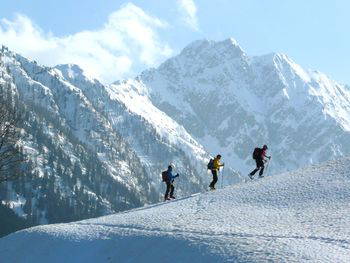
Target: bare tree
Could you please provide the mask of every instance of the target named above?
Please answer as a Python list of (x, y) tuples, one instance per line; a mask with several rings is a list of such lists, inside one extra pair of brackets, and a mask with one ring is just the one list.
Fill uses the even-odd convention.
[(2, 92), (0, 92), (0, 154), (0, 183), (17, 178), (21, 174), (15, 169), (20, 162), (24, 161), (21, 152), (19, 144), (20, 138), (20, 130), (18, 126), (20, 119), (20, 115), (16, 108), (11, 101), (8, 101), (4, 98), (8, 97)]

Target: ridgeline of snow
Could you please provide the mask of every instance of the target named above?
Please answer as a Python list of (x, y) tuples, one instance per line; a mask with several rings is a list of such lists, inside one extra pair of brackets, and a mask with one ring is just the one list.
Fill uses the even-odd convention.
[(0, 253), (2, 262), (115, 262), (299, 262), (350, 262), (350, 157), (306, 168), (290, 173), (281, 174), (250, 182), (239, 184), (215, 191), (195, 195), (167, 203), (161, 203), (113, 215), (73, 223), (41, 226), (21, 231), (0, 239)]

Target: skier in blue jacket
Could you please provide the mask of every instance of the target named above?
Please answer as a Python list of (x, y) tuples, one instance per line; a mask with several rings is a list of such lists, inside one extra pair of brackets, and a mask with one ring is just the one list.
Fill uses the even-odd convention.
[[(164, 198), (164, 201), (168, 200), (175, 199), (174, 194), (174, 187), (173, 183), (175, 178), (179, 176), (179, 174), (173, 175), (172, 172), (173, 169), (171, 165), (168, 166), (167, 174), (167, 178), (165, 182), (167, 187), (166, 190)], [(169, 191), (170, 193), (170, 198), (169, 195)]]

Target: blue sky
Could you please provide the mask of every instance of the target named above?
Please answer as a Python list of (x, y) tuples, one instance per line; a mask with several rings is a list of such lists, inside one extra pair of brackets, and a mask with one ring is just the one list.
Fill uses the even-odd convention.
[(44, 64), (53, 65), (61, 63), (78, 63), (90, 74), (107, 82), (135, 75), (145, 68), (156, 66), (167, 58), (175, 54), (192, 41), (205, 38), (215, 40), (221, 40), (231, 37), (235, 38), (249, 55), (258, 55), (274, 52), (285, 53), (304, 67), (321, 71), (340, 82), (350, 84), (350, 17), (348, 13), (350, 9), (350, 1), (344, 0), (323, 1), (309, 0), (192, 0), (136, 0), (132, 1), (90, 0), (45, 0), (26, 1), (20, 0), (2, 0), (0, 12), (0, 43), (7, 45), (10, 49), (37, 60)]

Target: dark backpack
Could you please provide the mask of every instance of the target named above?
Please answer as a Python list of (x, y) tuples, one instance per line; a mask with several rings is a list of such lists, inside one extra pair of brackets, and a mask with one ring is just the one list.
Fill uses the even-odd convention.
[(164, 171), (160, 174), (162, 174), (162, 181), (164, 182), (168, 181), (168, 172), (166, 171)]
[(254, 159), (256, 160), (261, 158), (262, 150), (261, 148), (255, 148), (252, 155), (253, 159)]
[(212, 159), (210, 159), (209, 163), (207, 165), (207, 169), (210, 170), (214, 169), (214, 160)]

